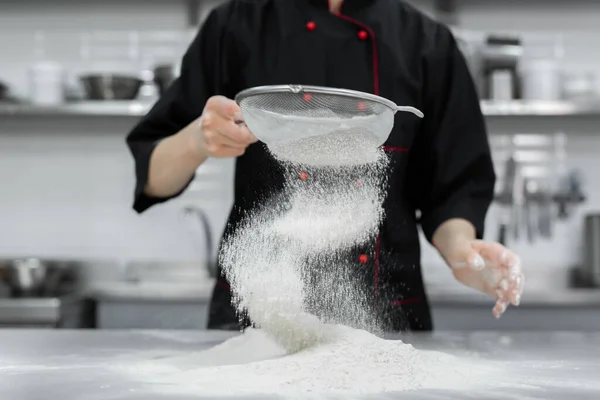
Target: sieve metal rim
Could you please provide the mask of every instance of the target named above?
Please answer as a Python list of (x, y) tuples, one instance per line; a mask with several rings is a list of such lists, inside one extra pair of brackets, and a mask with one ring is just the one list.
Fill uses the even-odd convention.
[(308, 92), (317, 94), (336, 95), (352, 98), (359, 100), (365, 100), (375, 102), (390, 108), (395, 114), (399, 106), (392, 101), (383, 97), (369, 93), (354, 90), (319, 86), (303, 85), (267, 85), (249, 88), (241, 91), (235, 96), (235, 101), (240, 107), (242, 101), (252, 96), (277, 93), (297, 93)]

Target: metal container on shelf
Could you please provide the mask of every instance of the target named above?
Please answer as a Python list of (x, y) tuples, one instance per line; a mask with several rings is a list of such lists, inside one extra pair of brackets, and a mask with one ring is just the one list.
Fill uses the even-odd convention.
[(169, 88), (174, 81), (180, 74), (180, 66), (175, 64), (159, 64), (154, 67), (154, 82), (157, 86), (161, 95)]
[(562, 92), (560, 64), (556, 60), (550, 59), (536, 59), (532, 60), (523, 60), (521, 65), (522, 87), (523, 100), (529, 100), (556, 101), (560, 100)]
[(494, 80), (498, 72), (504, 71), (509, 78), (504, 80), (504, 84), (508, 84), (510, 88), (510, 97), (517, 99), (521, 99), (521, 83), (518, 68), (523, 52), (522, 41), (520, 37), (516, 37), (499, 35), (489, 35), (486, 40), (482, 48), (481, 72), (482, 76), (482, 97), (486, 99), (493, 99), (493, 90)]
[(101, 74), (88, 74), (80, 76), (87, 100), (132, 100), (136, 98), (144, 81), (140, 77), (117, 74)]

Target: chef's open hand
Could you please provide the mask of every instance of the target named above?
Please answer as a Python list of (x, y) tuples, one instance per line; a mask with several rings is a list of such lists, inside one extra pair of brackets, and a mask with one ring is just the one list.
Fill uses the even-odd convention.
[(455, 244), (455, 255), (450, 255), (450, 265), (457, 280), (470, 287), (489, 294), (497, 300), (493, 310), (494, 317), (498, 318), (504, 313), (510, 304), (519, 306), (525, 280), (519, 257), (514, 253), (498, 243), (479, 240), (466, 240)]
[(213, 96), (207, 101), (202, 115), (199, 119), (199, 129), (194, 133), (198, 150), (203, 156), (223, 158), (224, 157), (236, 157), (243, 154), (248, 146), (257, 140), (244, 123), (239, 106), (232, 100), (222, 96)]
[(494, 316), (498, 318), (504, 313), (510, 304), (519, 305), (525, 281), (519, 257), (499, 243), (473, 239), (475, 235), (473, 226), (467, 221), (458, 219), (448, 221), (440, 226), (434, 235), (434, 242), (440, 253), (451, 268), (456, 279), (465, 285), (490, 295), (497, 301), (493, 309)]

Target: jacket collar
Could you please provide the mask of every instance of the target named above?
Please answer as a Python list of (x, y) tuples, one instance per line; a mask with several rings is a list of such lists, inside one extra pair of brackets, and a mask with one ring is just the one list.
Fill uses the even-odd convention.
[[(352, 12), (370, 5), (377, 0), (344, 0), (341, 7), (341, 13)], [(298, 0), (316, 7), (320, 7), (325, 9), (329, 9), (329, 0)]]
[[(293, 34), (300, 29), (305, 29), (307, 22), (317, 20), (324, 17), (327, 18), (329, 7), (328, 0), (275, 0), (277, 16), (283, 22), (280, 27), (283, 38)], [(342, 5), (341, 14), (349, 16), (357, 20), (362, 20), (361, 14), (382, 0), (345, 0)], [(290, 10), (290, 2), (294, 6)]]

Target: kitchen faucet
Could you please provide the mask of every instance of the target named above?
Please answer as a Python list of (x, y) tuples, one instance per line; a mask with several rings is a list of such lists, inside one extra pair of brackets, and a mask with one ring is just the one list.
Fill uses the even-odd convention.
[(182, 209), (181, 216), (185, 219), (192, 215), (199, 224), (203, 232), (205, 241), (206, 253), (205, 257), (206, 267), (211, 278), (216, 278), (218, 274), (218, 271), (216, 263), (216, 256), (212, 253), (214, 252), (213, 245), (213, 236), (210, 222), (208, 216), (204, 210), (195, 206), (187, 206)]

